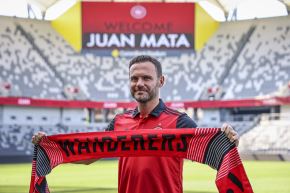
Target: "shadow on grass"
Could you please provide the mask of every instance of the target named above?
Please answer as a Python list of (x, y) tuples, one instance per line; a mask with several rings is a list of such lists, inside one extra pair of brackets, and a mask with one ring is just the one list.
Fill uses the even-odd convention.
[(218, 193), (216, 192), (202, 191), (201, 191), (183, 191), (183, 193)]
[[(115, 188), (98, 188), (80, 187), (50, 187), (50, 189), (51, 193), (117, 193), (117, 189)], [(0, 193), (26, 193), (29, 191), (29, 187), (27, 186), (1, 186), (0, 184)]]
[[(51, 193), (117, 193), (117, 189), (115, 188), (97, 188), (79, 187), (51, 187), (50, 189)], [(29, 187), (27, 186), (0, 186), (0, 193), (26, 193), (29, 191)], [(199, 191), (185, 191), (182, 193), (215, 193), (217, 192)]]
[(117, 189), (113, 188), (83, 188), (82, 187), (72, 188), (65, 187), (63, 188), (51, 188), (51, 193), (81, 193), (117, 193)]

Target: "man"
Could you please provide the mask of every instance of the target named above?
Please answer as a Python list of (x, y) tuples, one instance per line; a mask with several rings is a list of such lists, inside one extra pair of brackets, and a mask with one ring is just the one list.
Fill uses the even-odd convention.
[[(118, 114), (111, 122), (108, 126), (107, 131), (135, 130), (140, 129), (159, 129), (182, 128), (196, 128), (197, 126), (195, 122), (184, 113), (168, 108), (159, 97), (160, 88), (164, 85), (165, 78), (162, 74), (162, 70), (160, 62), (154, 58), (144, 55), (133, 58), (130, 62), (129, 67), (130, 91), (133, 98), (137, 101), (138, 105), (135, 110), (128, 111), (122, 114)], [(148, 156), (146, 157), (121, 157), (119, 160), (119, 167), (118, 190), (119, 193), (183, 193), (182, 182), (183, 159), (174, 157), (158, 157)], [(231, 141), (238, 143), (238, 135), (229, 124), (224, 124), (222, 129)], [(38, 143), (39, 139), (45, 134), (39, 133), (38, 135), (34, 135), (32, 139), (33, 143)], [(93, 161), (87, 161), (82, 163), (90, 164)]]

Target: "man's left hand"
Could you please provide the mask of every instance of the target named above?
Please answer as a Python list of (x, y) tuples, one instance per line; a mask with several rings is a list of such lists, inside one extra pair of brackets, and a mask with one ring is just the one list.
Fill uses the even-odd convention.
[(225, 133), (228, 138), (229, 138), (231, 142), (235, 142), (235, 145), (238, 146), (239, 144), (239, 137), (238, 133), (234, 130), (232, 126), (226, 123), (225, 122), (222, 126), (221, 131)]

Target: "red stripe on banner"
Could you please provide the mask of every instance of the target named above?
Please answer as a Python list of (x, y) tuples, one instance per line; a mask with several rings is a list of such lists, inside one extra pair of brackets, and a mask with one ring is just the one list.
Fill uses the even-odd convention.
[(213, 128), (210, 130), (202, 128), (198, 128), (200, 129), (196, 130), (196, 137), (192, 138), (189, 145), (188, 156), (187, 154), (188, 159), (194, 159), (194, 161), (201, 162), (203, 161), (205, 150), (210, 140), (216, 134), (219, 129), (215, 128)]
[[(224, 158), (218, 173), (217, 176), (217, 180), (226, 176), (229, 172), (231, 170), (241, 164), (242, 164), (242, 162), (240, 158), (237, 150), (236, 149), (232, 149), (228, 154), (226, 154)], [(236, 158), (234, 159), (229, 159), (231, 158)]]
[(63, 162), (62, 153), (59, 149), (56, 143), (47, 139), (48, 138), (44, 138), (41, 142), (40, 144), (44, 146), (43, 147), (50, 158), (55, 158), (50, 160), (50, 165), (51, 169)]

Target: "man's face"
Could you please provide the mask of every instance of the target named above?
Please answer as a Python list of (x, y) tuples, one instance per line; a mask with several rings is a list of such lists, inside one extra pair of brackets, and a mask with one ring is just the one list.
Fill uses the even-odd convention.
[(132, 65), (129, 71), (130, 85), (130, 91), (132, 96), (137, 102), (142, 103), (146, 103), (157, 97), (159, 97), (159, 89), (160, 87), (163, 83), (161, 79), (157, 77), (157, 74), (155, 66), (150, 62), (144, 62), (140, 63), (137, 63)]

